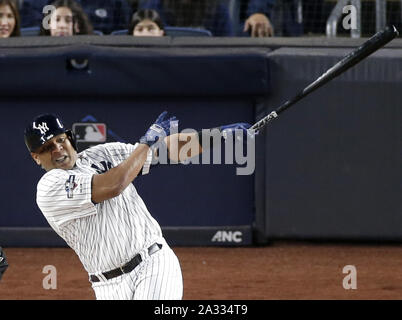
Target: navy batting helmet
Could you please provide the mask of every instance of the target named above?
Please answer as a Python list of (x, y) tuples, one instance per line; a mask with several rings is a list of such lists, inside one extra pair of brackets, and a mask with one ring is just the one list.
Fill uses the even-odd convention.
[(30, 152), (34, 152), (40, 147), (48, 141), (57, 135), (65, 133), (68, 137), (71, 143), (75, 150), (77, 150), (75, 137), (71, 130), (66, 130), (63, 124), (60, 119), (56, 116), (52, 114), (43, 114), (36, 117), (31, 124), (26, 127), (24, 134), (25, 143), (27, 147)]

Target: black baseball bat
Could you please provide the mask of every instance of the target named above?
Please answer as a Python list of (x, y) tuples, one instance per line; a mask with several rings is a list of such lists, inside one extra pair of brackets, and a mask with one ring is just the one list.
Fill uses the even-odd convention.
[(390, 27), (387, 27), (383, 30), (377, 33), (365, 42), (359, 47), (350, 53), (305, 88), (292, 98), (283, 103), (281, 106), (256, 123), (250, 128), (257, 131), (266, 125), (270, 121), (275, 118), (281, 113), (312, 92), (346, 71), (364, 59), (371, 54), (379, 49), (398, 36), (399, 33), (394, 25)]

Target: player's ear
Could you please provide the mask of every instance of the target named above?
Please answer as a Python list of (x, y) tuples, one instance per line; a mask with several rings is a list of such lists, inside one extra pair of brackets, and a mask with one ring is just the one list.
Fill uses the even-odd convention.
[(31, 156), (36, 163), (40, 166), (41, 165), (39, 157), (39, 155), (35, 153), (31, 152)]

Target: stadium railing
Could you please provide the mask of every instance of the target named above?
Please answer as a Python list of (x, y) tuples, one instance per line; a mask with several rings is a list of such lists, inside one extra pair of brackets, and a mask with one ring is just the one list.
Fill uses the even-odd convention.
[[(164, 29), (167, 36), (188, 36), (195, 37), (212, 36), (212, 34), (209, 30), (203, 29), (192, 28), (184, 27), (176, 27), (166, 26)], [(124, 30), (117, 30), (111, 33), (111, 35), (127, 35), (128, 31), (127, 29), (122, 29)]]

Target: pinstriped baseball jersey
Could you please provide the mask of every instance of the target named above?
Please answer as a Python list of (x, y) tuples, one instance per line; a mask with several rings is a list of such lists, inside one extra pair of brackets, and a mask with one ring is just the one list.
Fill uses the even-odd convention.
[[(77, 254), (87, 272), (91, 274), (103, 272), (121, 267), (144, 248), (148, 247), (158, 238), (162, 237), (161, 229), (156, 220), (152, 217), (132, 183), (118, 196), (97, 204), (91, 202), (91, 181), (93, 175), (105, 172), (111, 168), (116, 167), (129, 156), (138, 145), (118, 143), (108, 143), (90, 148), (78, 154), (78, 158), (74, 167), (70, 170), (53, 169), (46, 173), (38, 183), (37, 192), (37, 203), (51, 227), (58, 233)], [(148, 173), (152, 157), (150, 150), (142, 171), (142, 175)]]

